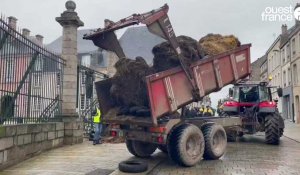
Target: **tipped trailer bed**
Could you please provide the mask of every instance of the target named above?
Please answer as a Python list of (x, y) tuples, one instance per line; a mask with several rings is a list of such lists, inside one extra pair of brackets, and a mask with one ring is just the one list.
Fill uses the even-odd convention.
[(208, 117), (186, 118), (184, 115), (185, 106), (193, 102), (197, 102), (210, 93), (221, 90), (224, 86), (235, 83), (249, 76), (251, 71), (250, 56), (250, 50), (251, 44), (246, 44), (232, 50), (200, 60), (187, 66), (182, 60), (183, 57), (174, 32), (167, 14), (169, 6), (165, 5), (163, 7), (143, 14), (135, 14), (116, 22), (110, 22), (105, 28), (97, 30), (90, 34), (84, 36), (85, 39), (92, 40), (96, 46), (115, 52), (120, 57), (126, 57), (118, 41), (114, 31), (130, 25), (142, 23), (148, 26), (149, 31), (169, 41), (181, 62), (181, 66), (153, 74), (146, 77), (147, 89), (150, 104), (151, 116), (145, 117), (141, 117), (126, 115), (117, 115), (119, 107), (115, 105), (111, 97), (110, 90), (112, 83), (110, 78), (95, 83), (96, 90), (102, 115), (102, 121), (111, 126), (111, 136), (123, 135), (126, 139), (126, 145), (129, 152), (138, 157), (149, 157), (157, 148), (169, 155), (171, 159), (180, 165), (185, 166), (193, 166), (203, 157), (206, 159), (217, 159), (223, 155), (226, 149), (227, 140), (225, 129), (242, 126), (240, 117)]

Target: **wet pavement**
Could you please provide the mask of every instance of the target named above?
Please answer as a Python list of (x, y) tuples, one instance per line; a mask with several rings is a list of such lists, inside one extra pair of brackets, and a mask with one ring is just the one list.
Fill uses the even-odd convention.
[(93, 146), (91, 142), (86, 141), (82, 144), (79, 144), (70, 146), (66, 146), (49, 151), (27, 160), (15, 166), (13, 166), (0, 173), (0, 175), (82, 175), (86, 174), (91, 175), (104, 175), (109, 174), (118, 168), (118, 164), (120, 160), (124, 160), (133, 156), (127, 152), (125, 144), (105, 144)]
[[(264, 144), (264, 133), (254, 136), (245, 136), (235, 143), (228, 143), (227, 152), (220, 160), (215, 160), (211, 161), (203, 160), (193, 167), (189, 168), (180, 167), (173, 163), (165, 154), (158, 152), (149, 160), (149, 170), (142, 174), (161, 175), (205, 175), (209, 174), (214, 175), (224, 175), (249, 174), (258, 175), (262, 174), (267, 175), (274, 175), (278, 174), (287, 175), (300, 175), (300, 143), (292, 139), (285, 137), (281, 138), (281, 143), (277, 146)], [(38, 156), (23, 162), (15, 166), (11, 167), (0, 173), (0, 175), (77, 175), (106, 175), (111, 173), (114, 175), (123, 175), (127, 174), (117, 170), (119, 162), (125, 160), (134, 158), (127, 152), (125, 144), (106, 144), (94, 146), (89, 142), (84, 142), (83, 144), (67, 146), (46, 152)]]
[(171, 175), (175, 174), (186, 175), (204, 175), (208, 174), (215, 175), (234, 175), (238, 174), (243, 175), (243, 174), (256, 175), (274, 175), (278, 174), (287, 175), (300, 175), (300, 143), (285, 137), (281, 138), (281, 142), (279, 146), (271, 145), (264, 144), (264, 134), (254, 136), (245, 136), (237, 142), (228, 144), (227, 151), (225, 155), (219, 160), (208, 161), (206, 160), (200, 162), (195, 167), (187, 168), (180, 167), (176, 165), (170, 160), (166, 160), (158, 165), (155, 169), (152, 170), (151, 174), (156, 175)]

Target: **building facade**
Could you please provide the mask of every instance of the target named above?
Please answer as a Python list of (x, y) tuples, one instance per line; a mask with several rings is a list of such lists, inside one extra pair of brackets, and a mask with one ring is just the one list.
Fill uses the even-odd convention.
[[(272, 78), (269, 83), (271, 86), (275, 86), (280, 87), (281, 85), (281, 77), (280, 50), (280, 35), (273, 43), (266, 53), (267, 64), (268, 66), (267, 70), (268, 74), (268, 77), (272, 77)], [(271, 90), (272, 96), (272, 98), (278, 100), (278, 108), (279, 112), (282, 112), (282, 99), (278, 97), (278, 95), (275, 87)]]
[(261, 64), (260, 67), (260, 80), (266, 82), (268, 81), (268, 63), (266, 55), (265, 54), (262, 58)]
[[(261, 66), (261, 81), (266, 77), (263, 73), (265, 69), (263, 64), (267, 64), (268, 74), (272, 79), (270, 82), (271, 85), (281, 87), (283, 90), (283, 97), (280, 99), (278, 104), (279, 110), (284, 118), (288, 120), (293, 122), (300, 123), (300, 104), (299, 100), (300, 94), (300, 83), (299, 79), (300, 67), (299, 69), (300, 61), (300, 21), (296, 20), (294, 25), (289, 28), (284, 24), (281, 28), (281, 34), (274, 42), (268, 50), (266, 54), (267, 56), (267, 63), (263, 63)], [(274, 88), (274, 91), (272, 93), (273, 98), (278, 98)]]

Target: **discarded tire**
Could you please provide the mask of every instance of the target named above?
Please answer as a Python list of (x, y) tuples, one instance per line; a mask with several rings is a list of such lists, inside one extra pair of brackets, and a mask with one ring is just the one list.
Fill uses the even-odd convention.
[(279, 121), (279, 117), (276, 115), (267, 115), (265, 119), (265, 135), (266, 143), (269, 144), (277, 145), (279, 144), (280, 136)]
[(148, 164), (144, 162), (135, 160), (130, 160), (128, 161), (124, 161), (120, 163), (119, 164), (119, 170), (123, 172), (132, 173), (139, 173), (147, 171), (148, 168)]
[(144, 158), (149, 157), (154, 153), (157, 148), (157, 145), (145, 142), (132, 140), (126, 140), (126, 144), (128, 151), (132, 154), (137, 157)]
[(204, 151), (204, 139), (203, 135), (201, 131), (197, 126), (190, 124), (185, 124), (176, 128), (170, 133), (168, 143), (168, 149), (169, 157), (175, 162), (180, 165), (185, 166), (192, 166), (199, 162), (202, 158)]
[(202, 156), (206, 159), (214, 160), (219, 158), (224, 155), (226, 148), (227, 144), (227, 140), (226, 133), (224, 129), (221, 125), (214, 124), (212, 125), (207, 125), (203, 127), (203, 132), (205, 143), (205, 147), (204, 156)]

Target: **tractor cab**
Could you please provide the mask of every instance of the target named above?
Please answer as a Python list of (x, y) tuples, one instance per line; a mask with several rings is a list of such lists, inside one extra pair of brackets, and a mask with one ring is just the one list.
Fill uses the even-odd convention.
[[(284, 130), (284, 123), (283, 119), (279, 113), (277, 107), (277, 100), (273, 100), (271, 95), (275, 88), (277, 89), (278, 96), (282, 98), (282, 89), (275, 87), (269, 86), (267, 82), (251, 82), (247, 81), (242, 83), (236, 84), (229, 91), (230, 100), (224, 103), (224, 114), (229, 115), (236, 115), (242, 118), (243, 131), (242, 131), (237, 135), (250, 134), (254, 134), (259, 131), (266, 133), (266, 143), (279, 144), (279, 139), (282, 135)], [(235, 138), (236, 134), (231, 132), (227, 133), (228, 137)]]
[(235, 83), (234, 87), (229, 89), (229, 95), (231, 100), (228, 101), (224, 103), (224, 111), (231, 114), (238, 114), (245, 111), (245, 109), (250, 108), (257, 107), (259, 113), (260, 112), (274, 112), (277, 108), (277, 100), (273, 100), (272, 97), (271, 93), (272, 89), (277, 88), (277, 92), (279, 97), (283, 96), (282, 95), (282, 89), (280, 88), (270, 86), (269, 87), (267, 82), (248, 82), (250, 81), (242, 83), (236, 84)]

